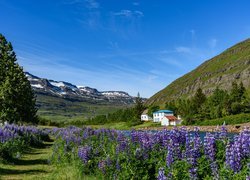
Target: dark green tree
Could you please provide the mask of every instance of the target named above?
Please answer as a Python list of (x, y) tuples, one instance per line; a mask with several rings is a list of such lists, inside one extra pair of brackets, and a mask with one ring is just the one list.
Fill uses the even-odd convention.
[(145, 110), (145, 106), (144, 106), (142, 98), (140, 97), (140, 93), (138, 92), (135, 102), (134, 111), (135, 118), (140, 120), (141, 115), (144, 110)]
[(14, 123), (22, 122), (35, 123), (37, 122), (37, 118), (36, 114), (37, 110), (35, 106), (35, 97), (29, 82), (24, 73), (22, 68), (18, 65), (15, 52), (13, 50), (11, 43), (6, 40), (4, 36), (0, 34), (0, 120), (7, 121), (11, 123), (16, 122)]
[(226, 111), (227, 109), (227, 101), (228, 95), (226, 91), (222, 90), (217, 87), (213, 93), (208, 99), (208, 103), (207, 110), (209, 110), (211, 120), (212, 119), (217, 118), (221, 118)]
[(201, 114), (204, 114), (204, 110), (203, 106), (206, 101), (206, 95), (203, 93), (201, 88), (198, 88), (194, 96), (191, 101), (191, 105), (190, 103), (192, 114), (196, 114), (196, 117), (198, 113), (199, 114), (198, 117), (202, 117), (203, 115)]
[(153, 117), (153, 113), (159, 110), (160, 108), (160, 107), (156, 105), (153, 105), (149, 107), (148, 110), (148, 115), (151, 117)]
[(244, 88), (242, 81), (239, 85), (234, 81), (232, 84), (232, 88), (230, 94), (230, 95), (232, 102), (238, 102), (242, 101), (245, 97), (245, 90), (246, 92), (245, 86)]
[(193, 98), (193, 102), (199, 106), (203, 104), (206, 100), (206, 95), (203, 93), (201, 88), (198, 88)]
[(178, 109), (176, 105), (175, 101), (170, 101), (165, 103), (165, 108), (174, 112), (175, 115), (179, 114), (178, 113)]

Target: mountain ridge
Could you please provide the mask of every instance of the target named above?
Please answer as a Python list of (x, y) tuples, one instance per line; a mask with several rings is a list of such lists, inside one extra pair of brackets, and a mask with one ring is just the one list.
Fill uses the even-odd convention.
[(133, 104), (135, 101), (135, 97), (134, 97), (123, 91), (99, 91), (95, 88), (93, 88), (86, 86), (77, 86), (68, 82), (51, 80), (52, 79), (41, 78), (32, 74), (28, 72), (24, 72), (27, 78), (30, 82), (31, 86), (36, 94), (40, 94), (60, 97), (66, 99), (80, 101), (87, 101), (91, 103), (92, 100), (93, 102), (94, 103), (99, 102), (106, 103), (125, 104), (125, 105), (129, 104)]
[(207, 95), (210, 95), (216, 87), (227, 90), (231, 89), (231, 83), (234, 81), (238, 82), (242, 81), (244, 85), (249, 92), (250, 88), (250, 38), (249, 38), (227, 49), (220, 54), (204, 62), (199, 66), (171, 83), (163, 89), (158, 92), (151, 97), (146, 101), (146, 105), (163, 105), (168, 101), (169, 101), (181, 98), (189, 98), (194, 95), (194, 94), (198, 88), (202, 88), (204, 93)]

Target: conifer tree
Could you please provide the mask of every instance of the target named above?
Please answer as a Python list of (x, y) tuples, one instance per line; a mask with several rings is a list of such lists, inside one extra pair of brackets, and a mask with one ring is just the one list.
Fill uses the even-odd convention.
[(139, 91), (138, 94), (135, 101), (136, 101), (135, 104), (134, 110), (135, 112), (135, 118), (140, 119), (140, 117), (145, 108), (145, 106), (143, 104), (142, 98), (140, 96)]
[(23, 122), (36, 123), (37, 119), (36, 114), (37, 110), (35, 106), (35, 98), (30, 84), (24, 73), (22, 68), (18, 65), (15, 52), (13, 50), (11, 43), (6, 40), (4, 36), (0, 33), (0, 120), (7, 121), (11, 123), (16, 122), (14, 123)]

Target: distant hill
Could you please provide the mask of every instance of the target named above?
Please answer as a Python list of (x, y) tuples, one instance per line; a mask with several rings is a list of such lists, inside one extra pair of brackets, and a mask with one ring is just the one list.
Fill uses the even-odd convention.
[(210, 95), (217, 86), (222, 89), (226, 89), (229, 90), (233, 81), (240, 82), (241, 80), (249, 92), (250, 90), (250, 39), (248, 39), (242, 42), (241, 42), (226, 50), (219, 55), (211, 59), (206, 61), (198, 67), (192, 71), (188, 73), (174, 81), (165, 88), (160, 91), (147, 100), (146, 103), (148, 105), (162, 105), (166, 102), (172, 100), (180, 98), (187, 98), (193, 96), (197, 89), (200, 87), (206, 95)]
[(82, 101), (96, 104), (97, 103), (103, 104), (104, 103), (117, 104), (122, 105), (126, 105), (133, 104), (135, 101), (135, 97), (131, 96), (126, 92), (122, 91), (98, 91), (97, 89), (85, 86), (77, 86), (67, 82), (61, 81), (49, 80), (44, 78), (40, 78), (31, 74), (27, 72), (26, 71), (26, 76), (30, 82), (32, 87), (34, 90), (36, 94), (40, 94), (59, 97), (60, 98), (68, 99), (69, 100)]
[(26, 76), (30, 82), (31, 85), (36, 95), (38, 111), (38, 115), (49, 118), (53, 120), (62, 120), (64, 121), (73, 118), (85, 118), (93, 117), (97, 115), (110, 113), (122, 108), (131, 107), (135, 102), (135, 97), (134, 97), (123, 91), (98, 91), (97, 89), (85, 86), (77, 86), (73, 84), (67, 82), (61, 81), (50, 80), (43, 78), (38, 77), (26, 72)]

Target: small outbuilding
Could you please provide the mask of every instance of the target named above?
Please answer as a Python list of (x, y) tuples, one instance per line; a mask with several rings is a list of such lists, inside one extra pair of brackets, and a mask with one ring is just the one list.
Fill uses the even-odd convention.
[(146, 109), (146, 111), (145, 109), (141, 115), (141, 121), (149, 121), (153, 120), (152, 117), (151, 118), (148, 114), (148, 109)]
[(167, 115), (163, 117), (161, 121), (161, 125), (164, 126), (169, 126), (170, 125), (175, 126), (181, 123), (181, 120), (172, 115)]

